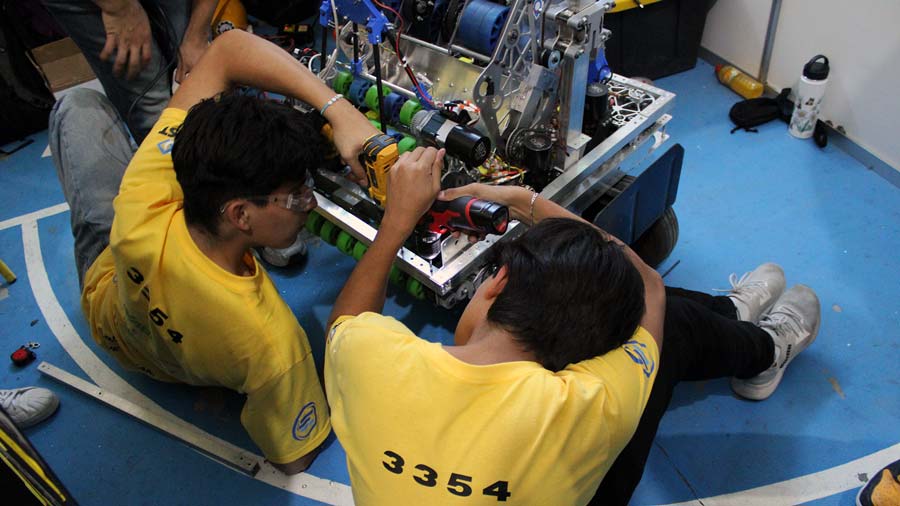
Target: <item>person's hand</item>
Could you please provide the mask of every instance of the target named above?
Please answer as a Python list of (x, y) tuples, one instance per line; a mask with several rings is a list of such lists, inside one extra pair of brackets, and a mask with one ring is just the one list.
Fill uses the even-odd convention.
[(358, 157), (367, 139), (380, 133), (347, 99), (342, 99), (329, 106), (326, 112), (326, 118), (332, 127), (333, 131), (333, 142), (344, 162), (351, 167), (351, 174), (347, 177), (361, 186), (367, 186), (367, 178), (365, 170)]
[(124, 70), (126, 79), (133, 79), (151, 61), (151, 33), (148, 18), (145, 11), (136, 0), (129, 0), (110, 10), (102, 10), (102, 19), (107, 35), (106, 42), (100, 54), (100, 60), (107, 61), (115, 52), (115, 59), (113, 65), (113, 73), (120, 78)]
[(404, 153), (391, 168), (389, 174), (385, 215), (382, 225), (395, 229), (403, 233), (404, 237), (408, 235), (431, 206), (440, 190), (440, 180), (443, 167), (444, 149), (439, 151), (431, 147), (425, 148), (419, 147), (412, 151)]
[(203, 54), (209, 45), (207, 39), (186, 34), (179, 50), (179, 63), (174, 78), (176, 82), (181, 83), (187, 76)]

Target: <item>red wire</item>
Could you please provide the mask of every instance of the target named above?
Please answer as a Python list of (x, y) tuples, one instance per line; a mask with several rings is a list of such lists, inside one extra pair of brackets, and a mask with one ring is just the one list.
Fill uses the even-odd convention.
[(404, 21), (402, 17), (399, 12), (388, 6), (382, 3), (377, 0), (373, 0), (374, 3), (379, 6), (392, 12), (396, 17), (399, 22), (399, 26), (395, 43), (396, 46), (399, 47), (400, 33), (401, 35), (404, 25)]
[[(399, 25), (394, 43), (395, 43), (395, 48), (398, 59), (402, 58), (400, 48), (400, 36), (403, 30), (404, 25), (404, 21), (399, 12), (377, 0), (372, 0), (376, 5), (393, 13), (398, 21)], [(410, 69), (408, 65), (405, 65), (404, 68), (414, 87), (419, 91), (423, 98), (427, 98), (423, 88), (415, 76), (414, 72)], [(433, 101), (428, 100), (429, 104), (434, 107)]]

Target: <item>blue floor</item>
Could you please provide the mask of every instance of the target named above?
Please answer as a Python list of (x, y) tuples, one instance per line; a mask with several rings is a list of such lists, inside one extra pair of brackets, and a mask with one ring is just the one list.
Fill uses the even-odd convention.
[[(676, 209), (680, 224), (680, 241), (669, 259), (660, 268), (668, 284), (708, 291), (728, 287), (727, 275), (746, 271), (767, 260), (782, 264), (790, 284), (805, 283), (817, 290), (822, 303), (822, 326), (817, 342), (791, 365), (778, 391), (769, 400), (756, 403), (736, 399), (725, 380), (681, 385), (677, 391), (632, 504), (669, 504), (704, 499), (803, 477), (786, 495), (770, 495), (762, 503), (740, 498), (728, 504), (785, 504), (799, 486), (826, 491), (824, 479), (811, 476), (891, 447), (893, 459), (900, 458), (900, 394), (896, 373), (900, 353), (900, 190), (833, 146), (823, 149), (791, 137), (783, 123), (772, 122), (755, 133), (729, 133), (728, 109), (739, 97), (717, 83), (710, 66), (700, 61), (696, 69), (658, 81), (657, 85), (678, 95), (669, 134), (687, 150)], [(0, 256), (20, 278), (11, 286), (0, 285), (0, 342), (8, 353), (27, 341), (39, 341), (38, 358), (89, 379), (58, 341), (61, 331), (74, 332), (109, 368), (159, 405), (208, 433), (259, 454), (239, 424), (240, 397), (225, 390), (160, 384), (121, 369), (94, 346), (79, 307), (68, 211), (38, 218), (36, 230), (43, 262), (26, 269), (26, 244), (35, 246), (32, 219), (10, 220), (64, 202), (50, 158), (42, 158), (47, 133), (40, 133), (31, 145), (0, 162)], [(304, 485), (287, 485), (288, 491), (228, 469), (152, 428), (38, 374), (36, 363), (19, 370), (10, 364), (0, 369), (0, 387), (39, 385), (56, 390), (62, 403), (56, 416), (25, 432), (73, 494), (82, 504), (322, 504), (302, 496)], [(270, 271), (309, 336), (321, 365), (323, 329), (330, 305), (355, 263), (329, 245), (312, 246), (307, 262), (290, 270)], [(449, 341), (458, 311), (446, 311), (392, 291), (386, 310), (427, 339)], [(333, 438), (308, 473), (338, 483), (348, 483), (341, 446)], [(848, 486), (829, 494), (805, 495), (807, 503), (822, 506), (853, 504), (855, 492)], [(33, 291), (42, 264), (53, 291)], [(58, 300), (66, 320), (47, 311), (48, 301)]]

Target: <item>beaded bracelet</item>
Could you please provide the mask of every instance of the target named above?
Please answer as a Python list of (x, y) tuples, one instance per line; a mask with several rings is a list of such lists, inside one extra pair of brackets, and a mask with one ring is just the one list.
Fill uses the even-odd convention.
[(343, 95), (341, 94), (337, 94), (328, 100), (320, 110), (320, 114), (323, 116), (328, 108), (343, 97)]
[(533, 193), (530, 202), (530, 211), (531, 225), (533, 226), (535, 222), (534, 215), (534, 206), (535, 202), (539, 196), (539, 195), (536, 191), (532, 190)]

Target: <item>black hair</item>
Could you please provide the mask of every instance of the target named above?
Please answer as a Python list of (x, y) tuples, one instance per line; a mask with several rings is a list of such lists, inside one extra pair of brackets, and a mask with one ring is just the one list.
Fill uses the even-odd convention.
[(487, 320), (506, 330), (548, 370), (558, 371), (570, 364), (601, 355), (624, 344), (634, 333), (645, 311), (644, 286), (640, 273), (628, 258), (621, 246), (606, 240), (598, 230), (585, 223), (570, 219), (545, 219), (515, 240), (497, 243), (492, 250), (494, 265), (508, 267), (508, 282), (488, 311)]
[(177, 179), (183, 190), (185, 219), (190, 224), (202, 227), (213, 235), (217, 234), (221, 207), (231, 199), (248, 196), (267, 195), (285, 183), (305, 180), (308, 171), (322, 166), (327, 141), (320, 132), (321, 120), (310, 114), (304, 114), (287, 105), (236, 93), (229, 93), (205, 100), (193, 106), (175, 137), (172, 156)]

